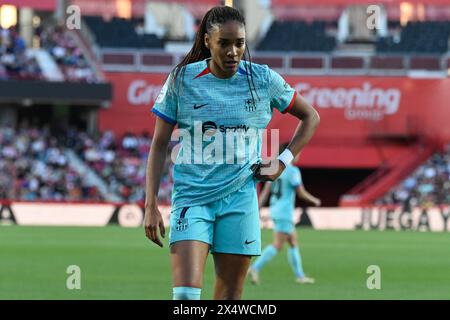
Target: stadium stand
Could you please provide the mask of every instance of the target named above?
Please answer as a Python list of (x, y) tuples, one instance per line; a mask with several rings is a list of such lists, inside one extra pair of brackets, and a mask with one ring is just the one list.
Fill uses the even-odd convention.
[[(448, 56), (436, 57), (448, 51), (448, 39), (450, 35), (450, 22), (434, 21), (422, 21), (410, 22), (402, 27), (399, 21), (388, 20), (389, 36), (368, 45), (374, 50), (357, 50), (358, 46), (349, 46), (347, 51), (341, 49), (336, 35), (341, 7), (337, 7), (318, 18), (303, 8), (295, 12), (303, 15), (288, 14), (294, 11), (289, 7), (282, 7), (285, 14), (280, 14), (280, 7), (271, 26), (252, 54), (255, 62), (268, 64), (284, 75), (324, 75), (328, 74), (363, 75), (375, 71), (372, 75), (385, 75), (388, 70), (393, 75), (403, 75), (413, 69), (447, 72)], [(91, 135), (86, 132), (71, 129), (61, 137), (66, 139), (57, 143), (60, 147), (71, 148), (84, 163), (103, 179), (110, 192), (127, 201), (138, 201), (143, 199), (145, 182), (145, 164), (152, 139), (146, 134), (126, 134), (119, 138), (110, 130), (97, 135)], [(144, 33), (144, 16), (133, 14), (131, 19), (115, 17), (105, 21), (98, 12), (82, 16), (94, 37), (94, 42), (85, 42), (92, 47), (101, 48), (95, 58), (104, 72), (128, 72), (167, 73), (182, 56), (179, 52), (161, 49), (171, 40), (167, 33), (164, 37)], [(95, 82), (96, 73), (90, 67), (83, 51), (70, 31), (50, 23), (38, 30), (40, 44), (50, 55), (61, 70), (65, 80), (71, 82)], [(27, 54), (25, 42), (12, 27), (11, 29), (1, 29), (0, 46), (0, 79), (44, 79), (38, 61)], [(160, 191), (160, 200), (169, 203), (171, 195), (171, 166), (168, 160)], [(382, 199), (383, 203), (391, 203), (404, 198), (405, 190), (401, 184)], [(154, 95), (157, 86), (152, 79), (146, 80), (146, 91), (141, 96)], [(2, 167), (6, 169), (6, 159), (12, 151), (8, 144), (1, 151)], [(415, 196), (421, 189), (412, 193), (419, 204), (424, 201), (421, 196)], [(432, 201), (450, 201), (436, 195)], [(422, 186), (422, 179), (415, 177), (418, 186)], [(141, 81), (140, 76), (132, 74), (129, 76)], [(91, 199), (89, 192), (81, 197)], [(112, 111), (119, 103), (113, 102)], [(71, 198), (63, 193), (62, 198)], [(50, 198), (61, 198), (59, 194)], [(40, 195), (29, 196), (39, 199)], [(387, 188), (374, 198), (379, 197)], [(27, 170), (33, 170), (30, 164)], [(10, 174), (7, 169), (3, 174)], [(202, 6), (200, 18), (204, 11)]]
[(164, 42), (154, 34), (144, 34), (138, 30), (141, 30), (140, 26), (142, 22), (142, 19), (128, 19), (130, 20), (115, 17), (110, 20), (112, 21), (104, 21), (102, 17), (94, 16), (86, 16), (84, 19), (94, 35), (97, 43), (100, 47), (129, 48), (163, 48)]
[(28, 79), (39, 80), (43, 78), (42, 72), (35, 58), (28, 53), (24, 39), (16, 32), (15, 28), (4, 29), (0, 27), (0, 80), (14, 79), (19, 80), (26, 80)]
[[(145, 175), (146, 163), (151, 143), (151, 139), (146, 132), (138, 136), (127, 132), (121, 139), (117, 139), (112, 131), (106, 131), (96, 136), (91, 136), (84, 132), (72, 129), (69, 134), (72, 138), (71, 145), (81, 159), (94, 169), (97, 174), (106, 182), (109, 187), (110, 192), (118, 194), (123, 200), (132, 201), (141, 201), (144, 197)], [(168, 157), (162, 178), (159, 197), (159, 200), (163, 202), (170, 202), (172, 185), (171, 172), (173, 165)]]
[[(144, 197), (145, 175), (146, 163), (152, 139), (145, 133), (139, 136), (127, 133), (120, 139), (116, 139), (114, 134), (110, 130), (96, 136), (91, 136), (84, 132), (71, 127), (64, 133), (53, 134), (47, 126), (42, 129), (22, 125), (17, 130), (8, 126), (0, 127), (0, 199), (33, 200), (47, 200), (70, 201), (87, 200), (96, 201), (103, 200), (96, 187), (85, 183), (86, 179), (80, 175), (69, 165), (68, 160), (64, 153), (64, 148), (70, 148), (107, 183), (110, 192), (117, 194), (125, 201), (141, 201)], [(172, 173), (173, 164), (168, 156), (161, 180), (159, 199), (162, 203), (170, 203), (172, 187)]]
[[(378, 39), (376, 46), (377, 52), (384, 53), (409, 53), (413, 52), (418, 53), (441, 54), (448, 51), (448, 41), (450, 34), (450, 22), (446, 21), (425, 21), (423, 22), (418, 21), (414, 22), (410, 22), (398, 32), (398, 34), (383, 38)], [(391, 23), (392, 28), (398, 28), (400, 27), (396, 24)]]
[(71, 168), (64, 153), (64, 143), (60, 136), (52, 135), (48, 127), (40, 128), (21, 125), (18, 129), (8, 126), (0, 127), (0, 199), (36, 201), (36, 200), (69, 201), (91, 200), (98, 201), (103, 200), (95, 186), (87, 185), (79, 174)]
[(122, 198), (127, 199), (134, 194), (132, 182), (137, 183), (143, 183), (146, 174), (138, 170), (140, 162), (138, 145), (138, 140), (128, 136), (124, 137), (122, 144), (116, 143), (113, 132), (107, 131), (97, 137), (91, 137), (84, 132), (76, 132), (77, 137), (75, 146), (75, 150), (80, 157), (99, 174), (102, 178), (106, 180), (111, 192), (119, 194)]
[(325, 32), (326, 22), (324, 21), (314, 21), (310, 23), (307, 23), (303, 21), (275, 21), (272, 25), (264, 38), (257, 47), (257, 50), (266, 51), (319, 51), (330, 52), (335, 48), (336, 42), (334, 37), (327, 36)]
[(97, 81), (95, 72), (89, 65), (83, 53), (68, 30), (60, 26), (48, 26), (40, 35), (41, 44), (51, 55), (57, 63), (64, 75), (66, 81), (76, 81), (93, 82)]
[(383, 198), (378, 200), (376, 204), (381, 205), (401, 205), (409, 207), (419, 206), (426, 207), (437, 205), (450, 204), (450, 146), (449, 144), (444, 152), (435, 154), (422, 165), (417, 168), (412, 175), (407, 178), (394, 188), (387, 193)]
[[(80, 82), (98, 82), (97, 76), (94, 70), (89, 64), (83, 52), (77, 44), (70, 31), (58, 26), (51, 25), (35, 30), (37, 38), (44, 52), (47, 51), (52, 59), (55, 61), (58, 69), (53, 71), (61, 72), (62, 77), (59, 81)], [(48, 79), (43, 71), (42, 66), (36, 57), (39, 52), (39, 48), (35, 48), (27, 47), (26, 43), (23, 38), (19, 35), (15, 28), (0, 29), (0, 80), (57, 80), (56, 78), (52, 79)]]

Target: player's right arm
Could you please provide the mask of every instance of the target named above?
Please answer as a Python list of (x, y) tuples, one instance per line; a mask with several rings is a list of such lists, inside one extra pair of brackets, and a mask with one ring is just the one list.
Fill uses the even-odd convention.
[(154, 134), (147, 162), (146, 181), (145, 213), (144, 222), (145, 234), (149, 239), (161, 247), (164, 247), (158, 236), (158, 226), (163, 239), (165, 236), (165, 230), (163, 220), (157, 204), (157, 198), (161, 176), (167, 152), (168, 145), (175, 125), (171, 124), (157, 116)]
[(174, 128), (177, 123), (177, 119), (178, 97), (177, 92), (171, 84), (172, 78), (172, 74), (170, 74), (165, 83), (153, 106), (152, 111), (156, 116), (156, 121), (152, 143), (147, 161), (146, 180), (145, 213), (144, 220), (144, 227), (146, 236), (152, 241), (161, 247), (164, 247), (158, 236), (158, 227), (162, 237), (165, 238), (165, 230), (163, 220), (157, 204), (157, 198), (161, 176), (167, 154), (168, 145)]

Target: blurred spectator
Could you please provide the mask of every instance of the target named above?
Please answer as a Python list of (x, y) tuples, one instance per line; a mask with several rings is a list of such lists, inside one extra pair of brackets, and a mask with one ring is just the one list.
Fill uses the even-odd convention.
[[(44, 28), (40, 27), (35, 32), (35, 36), (38, 37), (40, 45), (48, 51), (55, 60), (64, 76), (66, 81), (97, 82), (97, 77), (95, 71), (91, 67), (69, 31), (62, 27), (57, 27), (49, 26)], [(31, 52), (27, 50), (25, 41), (13, 27), (8, 29), (0, 29), (0, 80), (14, 79), (23, 80), (28, 79), (39, 80), (43, 80), (44, 76), (37, 61)]]
[(145, 34), (145, 32), (144, 23), (140, 21), (135, 25), (135, 31), (137, 35), (141, 36)]
[(48, 128), (40, 129), (28, 127), (24, 125), (16, 130), (10, 127), (0, 127), (0, 199), (31, 200), (38, 200), (71, 201), (84, 200), (101, 200), (102, 198), (95, 187), (86, 185), (83, 178), (69, 166), (62, 145), (56, 138), (52, 137)]
[[(80, 200), (103, 200), (96, 186), (86, 185), (86, 179), (71, 168), (64, 153), (64, 148), (72, 148), (86, 164), (92, 168), (107, 184), (110, 192), (117, 194), (126, 201), (143, 201), (145, 197), (145, 183), (147, 159), (151, 144), (151, 138), (147, 132), (137, 135), (126, 133), (118, 140), (111, 131), (106, 131), (97, 136), (91, 136), (84, 132), (70, 127), (64, 135), (52, 136), (48, 128), (30, 128), (26, 125), (22, 125), (17, 130), (10, 127), (0, 127), (0, 199), (73, 201)], [(172, 175), (173, 165), (170, 158), (171, 146), (163, 170), (158, 197), (161, 203), (170, 203), (173, 184)]]
[(93, 82), (97, 81), (95, 72), (89, 65), (81, 49), (77, 45), (75, 39), (71, 36), (70, 32), (60, 25), (55, 27), (48, 27), (43, 30), (40, 35), (41, 45), (48, 50), (55, 60), (63, 73), (67, 81), (74, 81)]
[[(79, 156), (105, 180), (111, 191), (121, 196), (124, 200), (131, 201), (142, 201), (145, 197), (145, 180), (147, 159), (151, 143), (151, 139), (147, 132), (137, 135), (126, 133), (121, 139), (117, 139), (111, 131), (106, 131), (98, 137), (89, 137), (86, 133), (82, 132), (78, 133), (77, 146), (76, 144), (75, 149)], [(159, 192), (159, 201), (168, 203), (170, 202), (173, 182), (171, 173), (172, 167), (169, 157), (166, 162), (161, 180), (161, 184)]]
[(21, 80), (30, 79), (43, 79), (43, 74), (35, 58), (26, 51), (26, 44), (23, 38), (16, 32), (14, 28), (8, 29), (0, 29), (0, 80), (15, 79)]
[(450, 204), (450, 143), (443, 153), (434, 154), (428, 161), (421, 166), (409, 177), (403, 181), (376, 203), (380, 204), (397, 204), (404, 205), (409, 207), (414, 206), (428, 207), (433, 205)]

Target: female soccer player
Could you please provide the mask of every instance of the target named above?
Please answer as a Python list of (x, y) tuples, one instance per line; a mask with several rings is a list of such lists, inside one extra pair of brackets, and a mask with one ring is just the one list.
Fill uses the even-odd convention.
[[(293, 221), (293, 217), (295, 205), (295, 195), (297, 194), (299, 198), (315, 206), (321, 206), (321, 200), (313, 196), (305, 189), (299, 168), (292, 165), (287, 165), (285, 169), (278, 179), (272, 183), (267, 182), (262, 189), (259, 201), (259, 207), (261, 208), (271, 193), (270, 202), (270, 214), (274, 224), (274, 238), (273, 243), (265, 247), (261, 255), (250, 268), (249, 272), (252, 283), (259, 284), (259, 273), (263, 266), (269, 262), (282, 248), (285, 242), (289, 243), (288, 256), (288, 261), (295, 275), (297, 283), (304, 284), (311, 284), (315, 282), (314, 278), (307, 277), (303, 270), (301, 255), (297, 243), (297, 238)], [(280, 149), (284, 150), (288, 145), (282, 145)]]
[[(251, 256), (261, 255), (260, 231), (256, 180), (267, 181), (275, 180), (312, 137), (319, 123), (319, 117), (316, 111), (287, 84), (280, 76), (265, 65), (252, 64), (246, 44), (245, 21), (240, 12), (234, 8), (221, 6), (212, 8), (203, 18), (192, 49), (170, 74), (152, 110), (157, 116), (147, 171), (144, 228), (147, 237), (161, 247), (163, 246), (158, 234), (165, 237), (165, 230), (157, 202), (158, 186), (169, 140), (176, 124), (182, 140), (174, 167), (174, 181), (169, 239), (173, 280), (173, 299), (200, 299), (205, 262), (209, 251), (214, 255), (216, 280), (213, 299), (240, 299)], [(235, 137), (256, 129), (263, 130), (270, 121), (274, 107), (283, 113), (288, 112), (301, 120), (287, 149), (278, 157), (263, 164), (259, 163), (261, 140), (259, 136), (254, 153), (249, 156), (239, 148), (235, 148)], [(225, 159), (221, 158), (217, 147), (214, 157), (206, 152), (211, 142), (205, 141), (205, 136), (225, 146)], [(234, 161), (244, 153), (246, 161)], [(198, 144), (198, 132), (202, 135)], [(220, 159), (211, 163), (211, 159)]]

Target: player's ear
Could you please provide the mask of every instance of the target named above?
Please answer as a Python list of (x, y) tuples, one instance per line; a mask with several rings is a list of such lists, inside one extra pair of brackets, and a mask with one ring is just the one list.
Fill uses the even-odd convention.
[(204, 43), (207, 49), (210, 49), (210, 38), (208, 34), (209, 33), (205, 33), (204, 38)]

